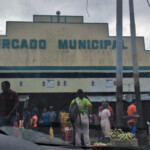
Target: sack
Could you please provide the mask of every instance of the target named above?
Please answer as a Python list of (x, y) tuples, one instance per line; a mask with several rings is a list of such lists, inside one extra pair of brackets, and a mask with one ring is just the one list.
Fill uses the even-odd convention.
[(73, 124), (75, 122), (78, 114), (78, 107), (76, 102), (75, 99), (73, 104), (71, 104), (69, 111), (69, 119)]

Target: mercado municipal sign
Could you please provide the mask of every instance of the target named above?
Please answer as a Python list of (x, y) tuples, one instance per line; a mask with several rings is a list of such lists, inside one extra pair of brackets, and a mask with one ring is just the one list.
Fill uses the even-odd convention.
[[(61, 49), (109, 49), (107, 48), (112, 49), (116, 49), (116, 40), (111, 41), (113, 40), (58, 40), (58, 48)], [(127, 49), (128, 47), (124, 45), (124, 41), (121, 43), (123, 43), (122, 46), (123, 49)]]
[[(58, 43), (58, 49), (91, 49), (96, 49), (94, 50), (103, 49), (116, 49), (116, 40), (65, 40), (60, 40), (59, 38)], [(45, 49), (47, 48), (47, 44), (45, 39), (38, 39), (40, 40), (34, 39), (28, 39), (30, 40), (24, 39), (0, 39), (0, 48), (3, 49)], [(122, 43), (122, 48), (124, 49), (128, 49), (128, 47), (124, 44), (124, 40)], [(54, 43), (48, 42), (49, 44), (53, 44)]]

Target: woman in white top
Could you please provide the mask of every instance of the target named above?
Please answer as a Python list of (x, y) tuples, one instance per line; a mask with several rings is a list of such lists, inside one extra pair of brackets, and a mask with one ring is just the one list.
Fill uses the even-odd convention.
[(99, 111), (99, 116), (101, 119), (101, 121), (100, 122), (103, 133), (105, 136), (105, 138), (109, 138), (110, 132), (110, 123), (109, 119), (111, 115), (111, 114), (108, 108), (108, 103), (106, 102), (105, 101), (102, 105), (103, 108), (102, 111)]

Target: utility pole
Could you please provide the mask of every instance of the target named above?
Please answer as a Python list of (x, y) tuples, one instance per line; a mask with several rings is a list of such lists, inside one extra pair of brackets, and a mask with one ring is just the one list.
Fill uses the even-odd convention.
[(133, 0), (129, 0), (130, 17), (130, 23), (131, 37), (132, 53), (133, 70), (134, 83), (135, 93), (136, 103), (137, 111), (140, 116), (140, 118), (138, 120), (138, 128), (143, 128), (143, 123), (142, 108), (141, 98), (140, 91), (139, 73), (138, 68), (137, 50), (136, 43), (136, 33), (135, 24), (134, 13), (134, 9)]
[(123, 127), (123, 83), (122, 76), (123, 78), (122, 70), (123, 66), (122, 68), (122, 44), (123, 46), (122, 37), (122, 0), (117, 0), (117, 18), (116, 22), (117, 24), (116, 29), (117, 33), (116, 46), (116, 117), (117, 115), (116, 120), (116, 124), (118, 128)]

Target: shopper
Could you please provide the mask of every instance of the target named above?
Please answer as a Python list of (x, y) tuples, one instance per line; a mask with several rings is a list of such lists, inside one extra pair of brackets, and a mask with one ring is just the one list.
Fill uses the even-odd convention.
[(108, 103), (107, 102), (103, 102), (102, 107), (103, 107), (102, 111), (99, 112), (99, 115), (101, 119), (101, 122), (100, 122), (103, 134), (104, 134), (105, 140), (107, 142), (111, 141), (110, 140), (109, 136), (110, 132), (110, 121), (109, 120), (111, 116), (110, 110), (108, 108)]
[(28, 109), (29, 108), (24, 108), (23, 115), (24, 124), (24, 128), (29, 129), (30, 127), (31, 114)]
[(37, 120), (38, 122), (37, 112), (34, 110), (32, 114), (31, 122), (30, 123), (31, 129), (37, 131)]
[(56, 119), (57, 117), (56, 110), (55, 112), (53, 108), (55, 107), (51, 106), (49, 108), (49, 115), (50, 125), (50, 129), (53, 130), (53, 136), (57, 135), (56, 134), (56, 125), (58, 127)]
[(110, 111), (111, 115), (109, 119), (111, 127), (115, 126), (114, 125), (114, 113), (113, 109), (110, 105), (108, 101), (108, 100), (104, 101), (101, 103), (101, 106), (99, 106), (99, 110), (103, 111), (101, 110), (103, 110), (103, 105), (102, 107), (103, 103), (107, 102), (106, 103), (108, 104), (108, 110)]
[(49, 112), (48, 112), (49, 114), (49, 118), (51, 127), (54, 128), (55, 127), (56, 119), (57, 116), (55, 111), (53, 110), (53, 106), (50, 106), (49, 108)]
[(18, 94), (14, 91), (10, 89), (10, 82), (8, 81), (4, 81), (1, 83), (2, 93), (0, 95), (0, 126), (9, 125), (7, 126), (12, 126), (14, 125), (14, 121), (15, 119), (16, 113), (19, 103), (19, 99)]
[(43, 110), (41, 117), (41, 122), (40, 120), (42, 131), (43, 132), (46, 134), (49, 134), (50, 121), (49, 118), (49, 112), (48, 112), (46, 107), (44, 107)]
[(78, 112), (79, 112), (76, 119), (74, 127), (75, 127), (75, 143), (77, 146), (81, 146), (82, 142), (81, 141), (81, 137), (83, 134), (83, 139), (85, 147), (86, 146), (90, 146), (89, 129), (89, 119), (88, 115), (92, 108), (92, 105), (90, 101), (86, 98), (85, 99), (84, 93), (82, 89), (79, 89), (77, 92), (77, 96), (76, 98), (72, 100), (70, 107), (71, 109), (71, 105), (76, 102), (78, 107), (76, 108), (78, 108)]
[(110, 119), (110, 123), (111, 127), (114, 127), (114, 113), (113, 109), (110, 105), (108, 101), (106, 101), (108, 104), (108, 110), (109, 110), (111, 114)]
[[(132, 116), (136, 114), (137, 113), (136, 104), (135, 100), (134, 99), (128, 107), (127, 112), (128, 116)], [(128, 124), (130, 129), (132, 129), (135, 124), (136, 126), (137, 120), (138, 119), (130, 119), (129, 121), (128, 119)]]
[(100, 123), (100, 119), (98, 115), (98, 113), (94, 114), (93, 113), (94, 127), (96, 134), (95, 135), (98, 139), (99, 142), (102, 138), (103, 140), (103, 135)]

